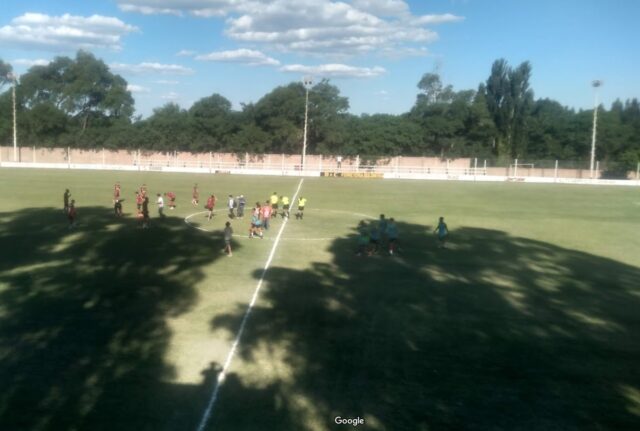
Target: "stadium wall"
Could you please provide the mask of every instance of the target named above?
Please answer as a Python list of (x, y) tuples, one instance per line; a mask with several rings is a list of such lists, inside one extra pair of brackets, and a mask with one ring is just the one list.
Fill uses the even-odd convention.
[(0, 167), (8, 167), (136, 171), (150, 171), (289, 176), (330, 176), (364, 178), (381, 178), (433, 180), (488, 181), (533, 182), (542, 183), (633, 185), (640, 185), (640, 175), (636, 172), (630, 172), (627, 180), (611, 180), (599, 179), (603, 171), (597, 170), (595, 179), (589, 178), (589, 169), (537, 168), (529, 166), (489, 167), (469, 158), (446, 160), (434, 157), (400, 157), (370, 159), (357, 157), (340, 159), (336, 156), (306, 155), (306, 169), (301, 171), (301, 155), (271, 154), (259, 154), (164, 152), (113, 150), (88, 150), (65, 148), (18, 147), (18, 162), (13, 162), (13, 147), (0, 147)]

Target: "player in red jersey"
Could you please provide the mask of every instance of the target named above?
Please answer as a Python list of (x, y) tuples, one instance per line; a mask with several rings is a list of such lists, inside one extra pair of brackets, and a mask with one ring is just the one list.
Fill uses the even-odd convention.
[(176, 207), (176, 202), (175, 204), (176, 196), (174, 192), (167, 192), (166, 195), (169, 200), (169, 204), (168, 202), (169, 208), (170, 210), (174, 210)]
[(272, 212), (272, 209), (269, 200), (267, 200), (264, 205), (261, 206), (261, 213), (262, 225), (265, 230), (268, 230), (270, 225), (270, 220)]
[(142, 206), (144, 199), (143, 195), (139, 192), (137, 191), (135, 192), (136, 198), (136, 203), (137, 209), (139, 214), (141, 214)]
[(213, 193), (208, 199), (206, 204), (205, 207), (208, 211), (207, 217), (210, 221), (213, 216), (213, 212), (216, 202), (216, 197)]
[(198, 184), (196, 183), (193, 188), (192, 195), (192, 204), (195, 206), (197, 206), (199, 202), (199, 197)]

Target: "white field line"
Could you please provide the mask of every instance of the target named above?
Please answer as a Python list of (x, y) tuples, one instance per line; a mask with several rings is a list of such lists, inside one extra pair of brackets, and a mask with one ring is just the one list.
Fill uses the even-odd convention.
[[(273, 246), (264, 267), (260, 278), (249, 305), (244, 315), (239, 329), (222, 369), (218, 375), (209, 401), (196, 431), (203, 431), (209, 420), (218, 397), (219, 392), (225, 380), (227, 371), (230, 366), (242, 336), (252, 309), (256, 302), (266, 274), (271, 263), (283, 232), (289, 219), (286, 217), (281, 226)], [(291, 201), (294, 202), (302, 186), (304, 179), (301, 179)]]

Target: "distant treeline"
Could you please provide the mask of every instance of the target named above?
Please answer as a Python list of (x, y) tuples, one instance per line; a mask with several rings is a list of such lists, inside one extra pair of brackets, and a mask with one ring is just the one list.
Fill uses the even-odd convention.
[[(469, 157), (509, 160), (589, 160), (593, 111), (570, 109), (551, 99), (536, 99), (530, 86), (531, 66), (527, 61), (514, 68), (501, 59), (495, 61), (487, 79), (474, 90), (455, 90), (452, 86), (443, 84), (438, 74), (426, 73), (418, 83), (415, 104), (409, 112), (399, 115), (380, 114), (356, 116), (348, 113), (349, 101), (327, 79), (317, 83), (309, 91), (309, 117), (308, 152), (318, 154), (389, 156), (404, 155), (410, 156)], [(154, 110), (149, 118), (134, 117), (134, 101), (123, 78), (111, 72), (105, 63), (88, 52), (80, 51), (75, 58), (57, 57), (46, 66), (34, 66), (18, 80), (17, 91), (19, 141), (24, 145), (87, 148), (137, 148), (164, 151), (220, 151), (242, 153), (299, 153), (301, 149), (304, 117), (305, 87), (299, 82), (275, 88), (255, 103), (243, 104), (241, 111), (233, 111), (230, 101), (218, 93), (202, 98), (187, 110), (174, 103), (168, 103)], [(599, 106), (597, 159), (606, 163), (611, 174), (635, 169), (640, 157), (640, 104), (636, 98), (623, 102), (617, 99), (609, 109)], [(12, 137), (11, 64), (0, 61), (0, 141), (10, 145)]]

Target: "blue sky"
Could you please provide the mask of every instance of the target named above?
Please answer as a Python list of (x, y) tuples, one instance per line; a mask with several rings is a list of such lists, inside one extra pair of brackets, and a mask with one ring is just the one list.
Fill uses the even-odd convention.
[(494, 59), (505, 58), (512, 66), (528, 59), (533, 67), (531, 85), (537, 98), (550, 97), (569, 107), (589, 109), (593, 103), (592, 79), (604, 80), (599, 96), (607, 107), (616, 99), (640, 98), (640, 59), (638, 44), (640, 40), (640, 0), (345, 0), (91, 0), (4, 0), (0, 12), (0, 58), (13, 64), (17, 73), (23, 73), (35, 62), (43, 63), (58, 55), (73, 55), (78, 48), (88, 49), (127, 79), (136, 101), (136, 112), (145, 116), (171, 100), (186, 108), (200, 98), (219, 92), (239, 109), (241, 103), (254, 102), (272, 89), (309, 75), (316, 79), (329, 78), (349, 99), (352, 113), (402, 113), (410, 109), (418, 92), (416, 85), (423, 73), (438, 71), (445, 82), (458, 90), (473, 88), (487, 79)]

